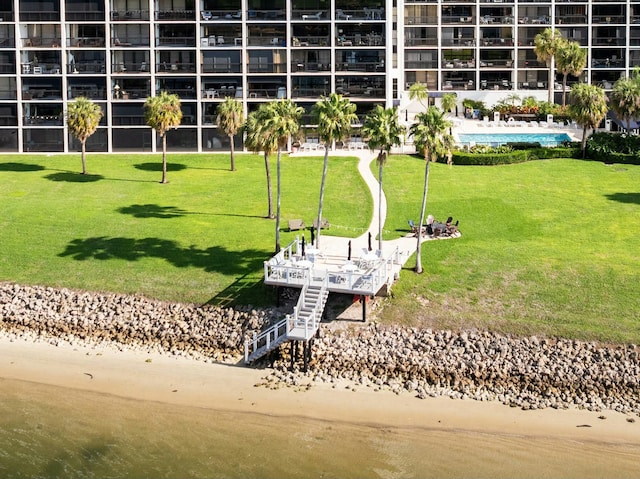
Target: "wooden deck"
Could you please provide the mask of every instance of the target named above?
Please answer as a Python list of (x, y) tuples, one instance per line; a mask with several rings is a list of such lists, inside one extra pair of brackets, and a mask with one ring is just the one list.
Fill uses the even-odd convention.
[(276, 286), (300, 288), (307, 284), (327, 280), (327, 288), (329, 292), (369, 296), (381, 294), (387, 291), (398, 277), (402, 264), (399, 251), (395, 249), (387, 258), (373, 252), (362, 252), (356, 255), (350, 260), (345, 256), (337, 256), (325, 255), (311, 247), (307, 248), (304, 257), (301, 254), (301, 244), (299, 240), (294, 240), (291, 244), (264, 263), (265, 284)]

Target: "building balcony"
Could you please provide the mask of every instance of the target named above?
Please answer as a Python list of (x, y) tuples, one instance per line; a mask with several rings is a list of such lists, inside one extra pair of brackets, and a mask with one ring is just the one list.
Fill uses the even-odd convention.
[(421, 61), (405, 61), (405, 68), (413, 70), (435, 69), (438, 68), (438, 60), (425, 61), (427, 60), (423, 60)]
[[(225, 61), (219, 61), (203, 63), (201, 65), (201, 69), (202, 73), (242, 73), (242, 64), (238, 62), (233, 62), (223, 59)], [(215, 60), (220, 60), (216, 58)]]
[(476, 63), (474, 59), (466, 60), (452, 59), (454, 60), (443, 60), (442, 65), (443, 63), (443, 68), (449, 69), (474, 68), (476, 67)]
[(62, 100), (62, 93), (60, 89), (43, 86), (27, 86), (22, 92), (22, 100), (35, 100), (39, 101), (44, 100)]
[(73, 38), (67, 38), (66, 43), (67, 47), (86, 48), (105, 47), (105, 37), (75, 37)]
[(405, 38), (405, 46), (409, 47), (432, 46), (438, 46), (438, 38)]
[(112, 117), (112, 126), (145, 126), (146, 122), (144, 116), (140, 115), (128, 115), (116, 114), (114, 113)]
[(300, 36), (292, 37), (292, 46), (297, 48), (298, 47), (307, 47), (314, 46), (312, 47), (321, 46), (328, 46), (331, 38), (327, 35), (319, 36), (309, 36), (311, 35), (304, 36)]
[(123, 36), (119, 35), (111, 40), (111, 45), (118, 48), (135, 47), (149, 47), (150, 43), (148, 36), (144, 37), (140, 36), (129, 36), (125, 35)]
[(442, 24), (454, 24), (456, 25), (461, 23), (468, 24), (474, 24), (475, 18), (471, 15), (442, 15)]
[(102, 61), (78, 61), (71, 63), (67, 64), (67, 72), (77, 74), (104, 74), (106, 71), (106, 64)]
[(187, 73), (196, 73), (196, 64), (188, 62), (178, 62), (162, 61), (157, 64), (156, 69), (158, 73), (180, 74)]
[(13, 11), (9, 11), (3, 10), (5, 11), (0, 11), (0, 17), (1, 21), (6, 22), (11, 22), (15, 20)]
[(60, 12), (53, 10), (46, 10), (30, 11), (21, 9), (20, 14), (20, 21), (39, 22), (51, 22), (60, 21)]
[(384, 73), (385, 69), (384, 62), (376, 61), (374, 62), (338, 62), (336, 65), (336, 71), (363, 72), (373, 72)]
[(556, 24), (571, 25), (576, 25), (574, 24), (582, 25), (587, 24), (588, 20), (587, 15), (565, 15), (563, 16), (556, 16), (555, 20)]
[(27, 116), (23, 116), (23, 124), (31, 126), (31, 125), (52, 126), (62, 126), (64, 118), (62, 114), (56, 115), (43, 115)]
[(67, 9), (65, 13), (66, 21), (71, 21), (88, 22), (98, 21), (100, 22), (105, 20), (105, 14), (104, 10), (100, 11), (80, 10), (73, 11)]
[(140, 74), (148, 73), (150, 70), (149, 62), (147, 61), (129, 62), (125, 61), (123, 62), (112, 62), (111, 69), (112, 73), (125, 73), (129, 74), (142, 73)]

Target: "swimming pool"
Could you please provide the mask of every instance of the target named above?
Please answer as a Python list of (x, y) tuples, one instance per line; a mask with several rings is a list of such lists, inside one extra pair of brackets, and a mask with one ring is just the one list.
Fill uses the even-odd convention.
[(557, 146), (563, 142), (567, 141), (571, 141), (571, 137), (565, 133), (479, 133), (475, 134), (459, 134), (459, 143), (465, 146), (476, 144), (495, 146), (515, 142), (537, 142), (544, 146)]

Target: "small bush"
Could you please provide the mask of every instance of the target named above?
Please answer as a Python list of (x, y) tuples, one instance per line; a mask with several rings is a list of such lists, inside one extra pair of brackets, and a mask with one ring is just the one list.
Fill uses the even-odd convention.
[(530, 152), (534, 155), (539, 159), (568, 158), (581, 158), (581, 151), (580, 146), (560, 146), (556, 147), (540, 147), (531, 149)]
[(541, 144), (538, 142), (509, 142), (508, 141), (507, 146), (511, 147), (514, 150), (527, 150), (541, 147)]

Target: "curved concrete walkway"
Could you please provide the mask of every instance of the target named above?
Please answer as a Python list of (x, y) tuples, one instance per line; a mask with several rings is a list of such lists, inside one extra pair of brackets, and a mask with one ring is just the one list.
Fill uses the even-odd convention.
[[(329, 155), (354, 156), (359, 157), (358, 170), (370, 191), (373, 201), (373, 214), (367, 232), (356, 238), (337, 237), (322, 233), (320, 240), (320, 249), (324, 254), (347, 257), (348, 245), (350, 240), (352, 244), (352, 258), (358, 258), (361, 254), (363, 248), (368, 248), (368, 233), (372, 234), (372, 248), (377, 251), (378, 247), (377, 235), (378, 231), (378, 218), (379, 186), (377, 178), (372, 172), (370, 166), (377, 158), (377, 153), (369, 150), (359, 151), (331, 151)], [(403, 266), (416, 250), (416, 237), (400, 237), (396, 239), (383, 241), (382, 257), (388, 257), (398, 247)], [(387, 212), (387, 202), (383, 190), (381, 206), (382, 227), (384, 228)], [(295, 156), (310, 156), (309, 152), (295, 153)], [(310, 153), (314, 156), (325, 155), (322, 151)], [(430, 239), (426, 237), (423, 241)]]

